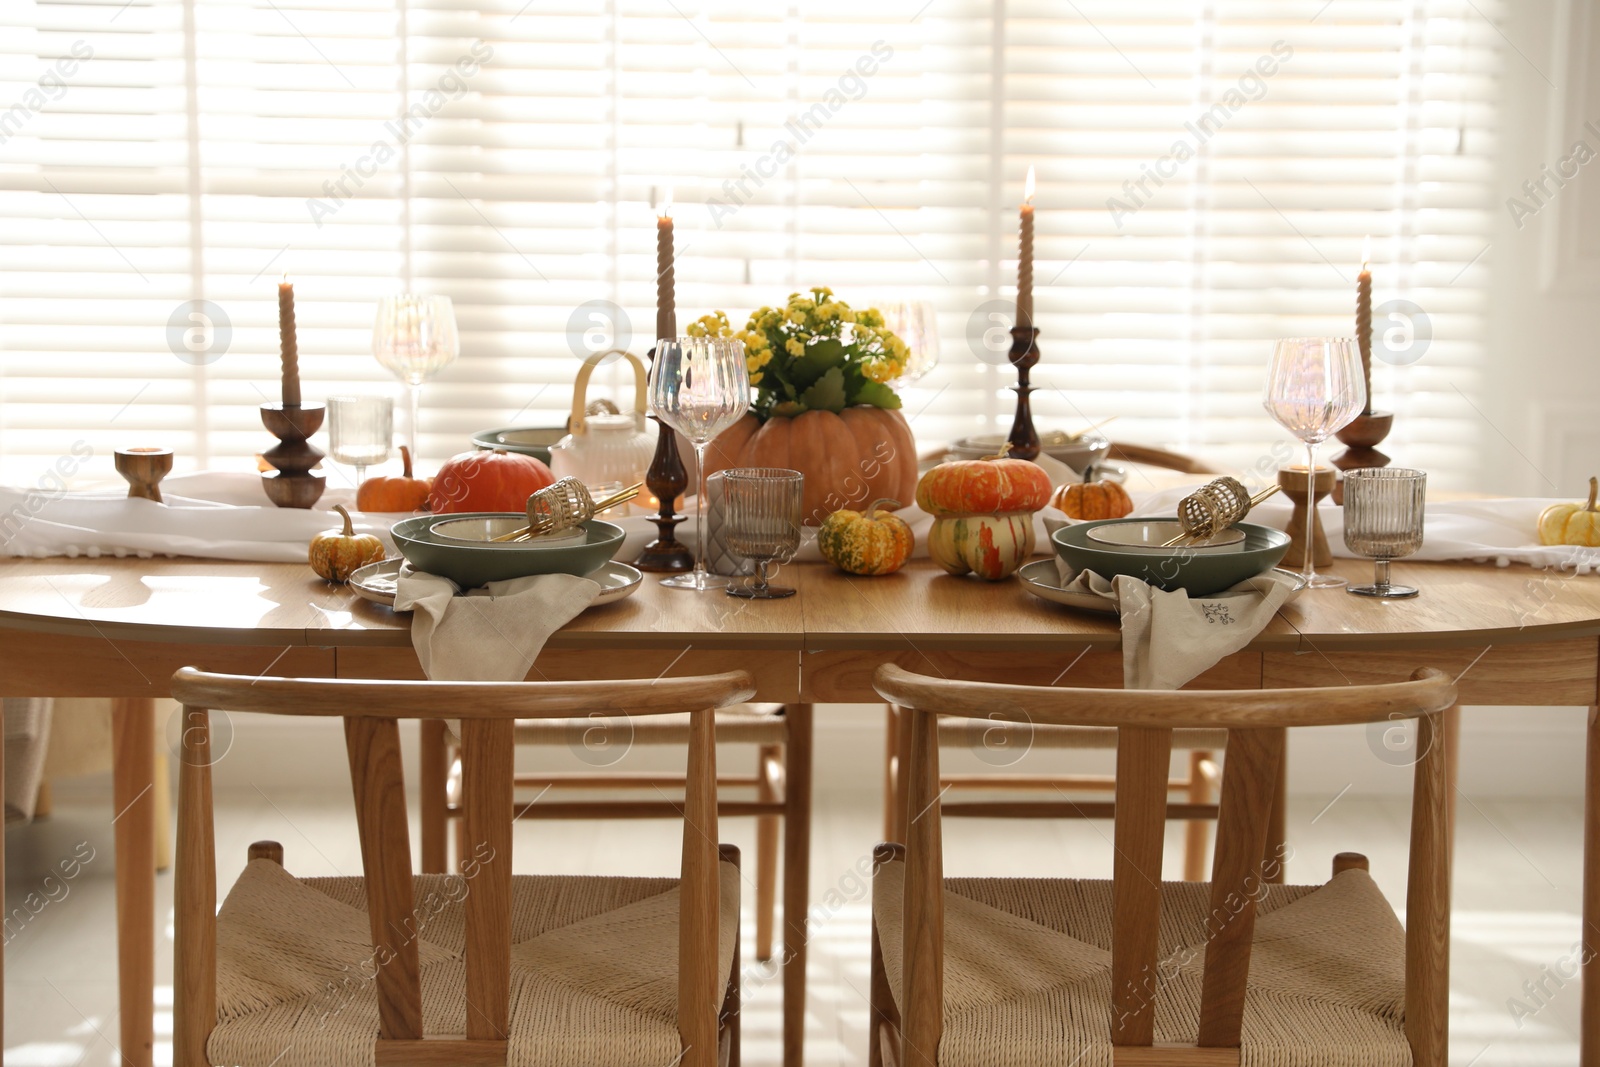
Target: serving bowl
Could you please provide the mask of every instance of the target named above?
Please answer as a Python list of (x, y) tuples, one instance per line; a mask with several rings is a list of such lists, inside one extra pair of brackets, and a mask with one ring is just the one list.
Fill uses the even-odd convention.
[[(602, 520), (591, 520), (582, 525), (583, 537), (554, 543), (526, 542), (486, 545), (446, 539), (432, 533), (430, 527), (440, 519), (434, 515), (420, 515), (401, 520), (390, 529), (398, 551), (418, 570), (446, 577), (464, 589), (476, 588), (492, 582), (539, 574), (562, 573), (585, 576), (597, 570), (613, 557), (625, 538), (623, 529)], [(459, 519), (509, 519), (525, 526), (527, 517), (514, 513), (466, 513), (453, 517)]]
[(1180, 548), (1157, 550), (1138, 548), (1119, 548), (1090, 541), (1089, 531), (1113, 523), (1125, 523), (1131, 520), (1106, 520), (1060, 527), (1050, 537), (1057, 553), (1072, 568), (1094, 572), (1109, 580), (1122, 575), (1138, 578), (1164, 590), (1183, 590), (1191, 596), (1210, 596), (1276, 566), (1289, 547), (1289, 536), (1280, 531), (1255, 524), (1242, 523), (1234, 527), (1245, 534), (1244, 543), (1235, 551), (1198, 551)]
[(471, 436), (472, 443), (477, 450), (501, 450), (533, 456), (548, 465), (552, 458), (551, 447), (567, 434), (565, 427), (503, 427), (479, 431)]
[[(1110, 440), (1098, 432), (1091, 431), (1079, 438), (1071, 438), (1059, 431), (1041, 433), (1041, 452), (1066, 465), (1082, 476), (1090, 466), (1104, 463), (1111, 446)], [(1006, 435), (997, 433), (972, 436), (960, 439), (950, 446), (949, 456), (956, 459), (982, 459), (996, 454), (1007, 439)]]

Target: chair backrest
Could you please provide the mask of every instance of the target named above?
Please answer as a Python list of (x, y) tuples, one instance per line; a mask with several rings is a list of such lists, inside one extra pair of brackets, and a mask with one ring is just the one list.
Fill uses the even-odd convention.
[[(514, 720), (599, 713), (619, 715), (691, 714), (680, 890), (679, 1025), (688, 1063), (714, 1064), (724, 976), (716, 975), (719, 904), (714, 709), (750, 699), (755, 689), (745, 671), (710, 676), (578, 683), (486, 683), (318, 681), (214, 675), (184, 667), (173, 676), (171, 694), (185, 706), (180, 777), (174, 1067), (206, 1066), (205, 1043), (215, 1022), (215, 857), (211, 800), (209, 710), (343, 718), (367, 891), (379, 1012), (378, 1063), (503, 1063), (509, 1023)], [(439, 1042), (424, 1034), (412, 868), (398, 726), (400, 720), (446, 717), (461, 719), (466, 866), (472, 887), (465, 900), (466, 1041)]]
[(1151, 1046), (1154, 1039), (1163, 845), (1172, 729), (1223, 727), (1228, 733), (1208, 912), (1198, 1048), (1238, 1049), (1257, 902), (1272, 874), (1263, 858), (1287, 728), (1418, 719), (1407, 930), (1407, 1031), (1418, 1063), (1432, 1062), (1444, 1039), (1449, 885), (1448, 777), (1438, 715), (1455, 704), (1455, 686), (1442, 672), (1424, 668), (1406, 682), (1383, 685), (1252, 691), (1133, 691), (996, 685), (927, 677), (887, 664), (874, 675), (878, 694), (909, 711), (911, 736), (905, 882), (902, 1029), (907, 1064), (930, 1061), (942, 1033), (943, 914), (938, 715), (950, 715), (1019, 723), (1111, 727), (1118, 729), (1113, 876), (1111, 1034), (1115, 1046)]

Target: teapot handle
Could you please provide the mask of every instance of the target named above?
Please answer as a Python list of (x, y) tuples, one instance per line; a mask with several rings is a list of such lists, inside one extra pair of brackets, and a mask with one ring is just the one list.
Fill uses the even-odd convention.
[(648, 395), (647, 372), (642, 361), (632, 353), (618, 349), (613, 349), (585, 359), (574, 383), (572, 412), (569, 417), (568, 432), (574, 435), (583, 435), (586, 431), (584, 420), (587, 401), (586, 395), (589, 381), (595, 368), (609, 356), (615, 354), (620, 355), (630, 362), (634, 370), (635, 386), (635, 412), (642, 414), (646, 412)]

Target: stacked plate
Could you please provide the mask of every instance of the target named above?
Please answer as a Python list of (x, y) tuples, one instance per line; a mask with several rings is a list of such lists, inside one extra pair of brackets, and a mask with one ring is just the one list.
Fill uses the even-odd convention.
[(1183, 531), (1176, 520), (1121, 519), (1082, 523), (1058, 528), (1051, 536), (1057, 554), (1074, 570), (1087, 570), (1109, 579), (1124, 575), (1140, 578), (1164, 590), (1184, 589), (1190, 596), (1209, 596), (1276, 567), (1289, 546), (1289, 537), (1278, 530), (1244, 522), (1196, 546), (1165, 548), (1161, 545)]
[(448, 578), (463, 589), (474, 589), (496, 581), (541, 574), (560, 573), (588, 576), (604, 567), (621, 547), (625, 534), (619, 526), (600, 520), (591, 520), (575, 530), (521, 542), (494, 542), (489, 539), (527, 526), (526, 516), (519, 513), (467, 513), (444, 516), (422, 515), (404, 519), (390, 529), (398, 550), (415, 569)]

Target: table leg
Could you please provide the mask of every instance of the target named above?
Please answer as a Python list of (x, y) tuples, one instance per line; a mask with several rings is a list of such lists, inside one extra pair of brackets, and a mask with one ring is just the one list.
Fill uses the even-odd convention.
[(114, 823), (116, 866), (121, 1055), (124, 1067), (148, 1067), (152, 1064), (155, 953), (154, 704), (152, 698), (123, 698), (112, 701)]
[(1600, 705), (1589, 709), (1586, 754), (1584, 824), (1582, 962), (1580, 1064), (1584, 1067), (1600, 1067)]
[(805, 1033), (809, 890), (813, 756), (813, 705), (793, 702), (787, 705), (786, 773), (784, 830), (783, 1047), (783, 1067), (802, 1067)]

